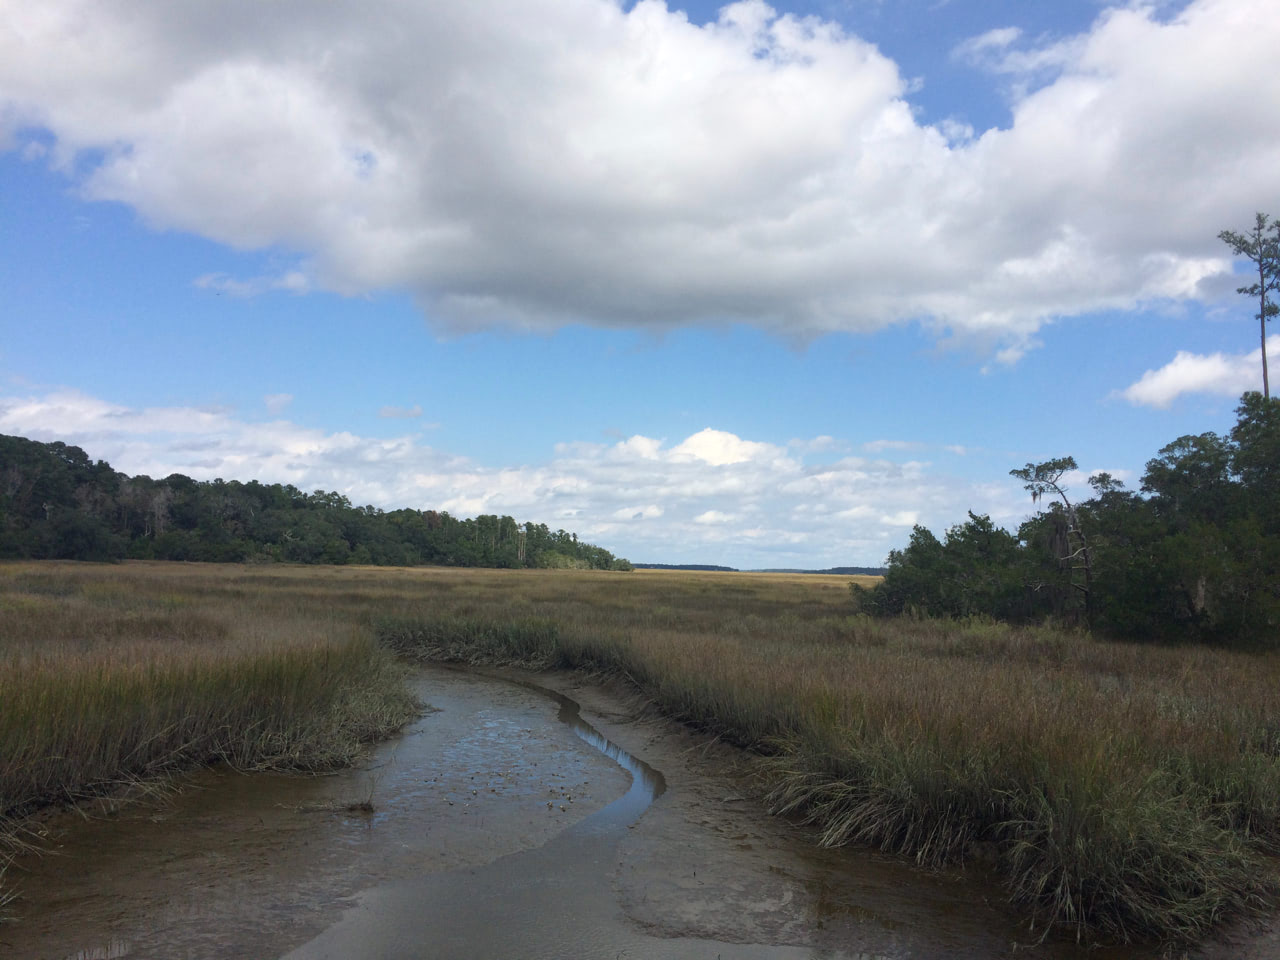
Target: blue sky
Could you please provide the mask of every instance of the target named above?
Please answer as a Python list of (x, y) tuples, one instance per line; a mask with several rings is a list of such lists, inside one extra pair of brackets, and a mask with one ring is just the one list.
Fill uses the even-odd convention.
[(278, 481), (342, 491), (358, 503), (503, 513), (567, 528), (634, 560), (760, 567), (877, 564), (921, 522), (939, 531), (974, 509), (1014, 526), (1031, 508), (1007, 471), (1030, 460), (1072, 453), (1085, 471), (1106, 469), (1136, 484), (1146, 460), (1179, 434), (1229, 430), (1239, 393), (1259, 387), (1258, 332), (1218, 230), (1243, 227), (1280, 198), (1280, 84), (1269, 58), (1280, 35), (1280, 11), (1262, 0), (1146, 4), (921, 2), (616, 4), (603, 0), (385, 3), (160, 5), (144, 13), (125, 3), (25, 5), (0, 24), (0, 432), (73, 442), (127, 472)]

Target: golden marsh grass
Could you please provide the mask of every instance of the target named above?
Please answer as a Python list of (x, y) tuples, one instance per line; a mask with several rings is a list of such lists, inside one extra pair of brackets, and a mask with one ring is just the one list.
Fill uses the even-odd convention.
[(364, 627), (304, 598), (177, 566), (136, 565), (0, 564), (0, 872), (19, 841), (21, 818), (42, 806), (118, 791), (122, 786), (211, 762), (228, 762), (243, 768), (318, 770), (349, 764), (367, 742), (385, 736), (415, 715), (417, 706), (401, 681), (402, 670)]
[(1280, 656), (1107, 643), (1046, 628), (1011, 628), (989, 622), (877, 621), (851, 614), (847, 577), (641, 571), (629, 573), (150, 564), (0, 565), (0, 810), (75, 795), (125, 774), (140, 776), (207, 759), (323, 766), (349, 759), (351, 747), (327, 750), (335, 729), (348, 729), (346, 744), (380, 734), (404, 717), (403, 691), (385, 655), (594, 669), (627, 677), (665, 711), (759, 753), (762, 775), (776, 807), (810, 818), (829, 844), (868, 843), (934, 864), (981, 854), (998, 865), (1012, 897), (1040, 920), (1077, 933), (1112, 938), (1195, 937), (1227, 916), (1269, 908), (1276, 889), (1266, 859), (1280, 844)]

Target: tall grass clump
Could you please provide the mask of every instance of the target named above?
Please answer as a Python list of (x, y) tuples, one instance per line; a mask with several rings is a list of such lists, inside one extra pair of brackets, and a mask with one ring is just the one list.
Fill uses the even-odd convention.
[(375, 627), (377, 636), (387, 648), (402, 658), (423, 662), (432, 661), (483, 663), (496, 663), (540, 669), (567, 665), (559, 659), (558, 631), (554, 622), (540, 618), (526, 617), (504, 622), (495, 622), (475, 617), (445, 616), (431, 619), (379, 618)]

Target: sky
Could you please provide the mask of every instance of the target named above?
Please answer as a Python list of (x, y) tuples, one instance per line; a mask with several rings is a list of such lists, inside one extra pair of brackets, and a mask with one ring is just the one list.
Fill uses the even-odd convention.
[(1031, 461), (1074, 455), (1073, 495), (1087, 495), (1087, 474), (1105, 469), (1137, 488), (1146, 461), (1179, 435), (1229, 431), (1241, 392), (1262, 387), (1257, 306), (1234, 291), (1251, 278), (1216, 234), (1250, 227), (1255, 211), (1280, 213), (1280, 6), (1272, 0), (1107, 3), (1094, 0), (796, 0), (790, 4), (583, 0), (279, 0), (275, 1), (0, 0), (0, 433), (73, 443), (124, 472), (288, 483), (344, 493), (356, 504), (501, 514), (566, 529), (637, 562), (722, 564), (742, 568), (879, 565), (920, 523), (940, 533), (974, 510), (1014, 529), (1034, 507), (1008, 471)]

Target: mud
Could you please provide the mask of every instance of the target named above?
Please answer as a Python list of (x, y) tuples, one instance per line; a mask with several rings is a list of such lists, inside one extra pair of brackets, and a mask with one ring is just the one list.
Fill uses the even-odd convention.
[[(16, 862), (10, 875), (23, 890), (19, 924), (0, 928), (0, 955), (9, 958), (351, 958), (733, 958), (769, 960), (824, 958), (1142, 957), (1153, 951), (1086, 949), (1041, 937), (1004, 904), (998, 888), (979, 871), (930, 872), (864, 851), (817, 850), (803, 828), (767, 815), (743, 787), (736, 752), (665, 721), (637, 719), (638, 706), (618, 694), (562, 676), (487, 676), (430, 668), (419, 677), (419, 695), (437, 708), (375, 752), (367, 768), (322, 779), (203, 770), (164, 806), (134, 805), (107, 819), (54, 818), (49, 854)], [(1239, 956), (1275, 956), (1252, 948), (1267, 940), (1247, 931), (1223, 941)]]

